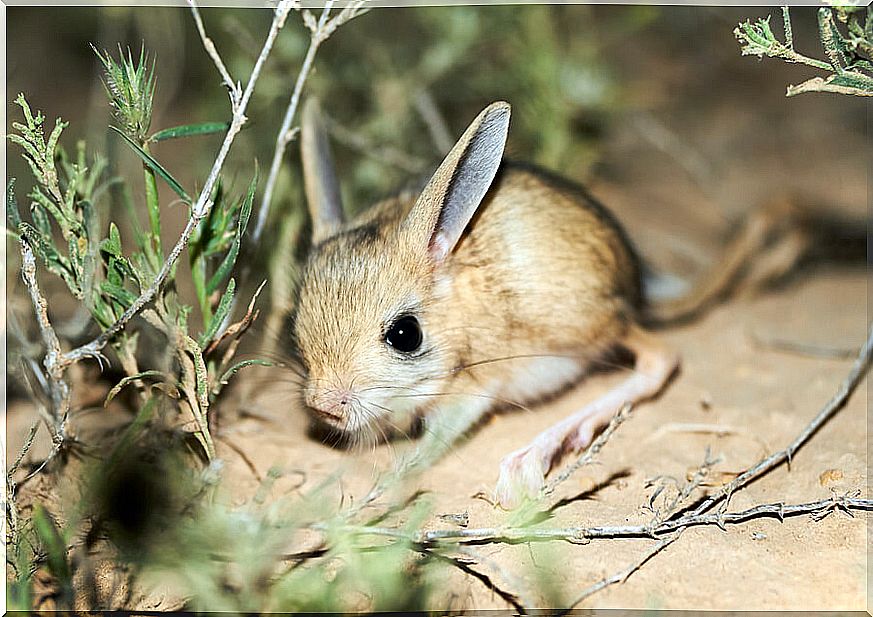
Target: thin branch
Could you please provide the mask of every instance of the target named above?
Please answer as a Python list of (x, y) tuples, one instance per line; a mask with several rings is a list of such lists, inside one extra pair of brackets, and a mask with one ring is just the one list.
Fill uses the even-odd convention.
[[(793, 96), (804, 93), (813, 92), (821, 92), (868, 97), (873, 96), (873, 91), (869, 91), (861, 90), (857, 87), (841, 85), (833, 82), (835, 75), (827, 78), (815, 77), (796, 85), (789, 85), (786, 90), (786, 96)], [(844, 71), (842, 75), (850, 74), (862, 80), (864, 76), (854, 71)]]
[(21, 235), (20, 240), (20, 247), (22, 258), (22, 277), (29, 292), (34, 311), (44, 344), (46, 348), (46, 354), (43, 361), (48, 381), (53, 404), (54, 429), (61, 437), (70, 408), (70, 388), (65, 378), (64, 371), (64, 356), (56, 333), (49, 320), (47, 312), (47, 301), (39, 290), (36, 272), (36, 261), (31, 247), (26, 239)]
[(586, 527), (547, 528), (525, 527), (503, 527), (466, 529), (446, 528), (411, 533), (396, 529), (371, 526), (345, 526), (348, 530), (359, 534), (389, 537), (403, 539), (416, 545), (430, 546), (439, 542), (454, 541), (466, 543), (513, 543), (562, 540), (578, 543), (599, 539), (640, 538), (658, 538), (688, 527), (713, 525), (723, 529), (728, 524), (739, 524), (755, 518), (774, 517), (781, 521), (787, 518), (808, 514), (819, 520), (831, 512), (870, 511), (873, 507), (873, 499), (860, 498), (853, 495), (834, 495), (827, 499), (797, 504), (771, 503), (758, 505), (742, 511), (699, 514), (690, 514), (674, 519), (661, 522), (654, 526), (650, 524), (632, 525), (606, 525)]
[(502, 588), (488, 575), (473, 568), (469, 561), (455, 556), (445, 555), (430, 548), (425, 547), (421, 547), (417, 550), (422, 554), (445, 562), (455, 567), (463, 573), (477, 579), (483, 583), (486, 588), (495, 593), (521, 614), (526, 614), (526, 607), (533, 606), (530, 604), (525, 604), (525, 600), (521, 598), (515, 593)]
[(277, 135), (275, 148), (256, 224), (251, 237), (252, 246), (257, 246), (264, 229), (277, 179), (287, 145), (293, 138), (292, 124), (298, 108), (303, 88), (310, 72), (317, 52), (321, 44), (328, 39), (338, 27), (350, 20), (366, 12), (364, 5), (367, 0), (354, 0), (349, 4), (334, 18), (330, 20), (330, 12), (337, 0), (327, 0), (318, 21), (308, 11), (304, 13), (304, 22), (311, 31), (310, 42), (295, 83), (294, 88), (279, 131)]
[(337, 141), (375, 160), (410, 174), (418, 174), (425, 168), (426, 164), (421, 158), (393, 147), (377, 144), (363, 134), (341, 124), (328, 115), (324, 113), (328, 131)]
[(554, 492), (558, 485), (566, 480), (581, 467), (591, 464), (597, 455), (612, 435), (624, 421), (628, 419), (632, 413), (633, 405), (627, 402), (613, 417), (607, 426), (585, 450), (573, 464), (568, 466), (553, 480), (542, 489), (540, 493), (540, 499), (549, 496)]
[(672, 535), (659, 541), (638, 560), (633, 563), (626, 568), (610, 576), (602, 579), (584, 590), (578, 595), (568, 604), (567, 608), (557, 613), (557, 615), (564, 615), (590, 596), (614, 584), (624, 583), (628, 578), (655, 556), (677, 540), (681, 532), (677, 532)]
[(790, 444), (784, 449), (762, 460), (742, 473), (716, 493), (700, 504), (695, 510), (695, 515), (706, 511), (725, 498), (729, 499), (731, 494), (785, 462), (790, 465), (792, 457), (824, 424), (845, 407), (848, 401), (869, 370), (873, 351), (873, 324), (871, 324), (866, 340), (861, 348), (849, 374), (842, 383), (838, 391), (824, 407)]
[(858, 352), (854, 349), (825, 346), (779, 338), (766, 337), (750, 332), (750, 338), (754, 345), (760, 348), (804, 356), (842, 360), (856, 358)]
[(131, 305), (118, 320), (91, 342), (69, 352), (63, 358), (63, 366), (89, 357), (95, 357), (104, 346), (136, 315), (155, 297), (172, 270), (180, 254), (186, 247), (195, 228), (209, 213), (212, 207), (211, 195), (232, 144), (247, 120), (245, 113), (264, 64), (271, 51), (277, 36), (294, 4), (293, 0), (281, 0), (274, 13), (274, 17), (268, 34), (238, 105), (234, 112), (230, 126), (205, 183), (195, 203), (192, 207), (190, 216), (181, 234), (154, 281)]
[(680, 510), (691, 496), (702, 484), (709, 474), (711, 468), (721, 460), (718, 456), (713, 458), (707, 446), (703, 461), (692, 476), (677, 493), (673, 499), (662, 509), (654, 510), (654, 502), (663, 489), (663, 485), (657, 489), (649, 499), (649, 508), (655, 513), (649, 526), (653, 527), (670, 518)]
[(415, 108), (425, 123), (437, 152), (441, 156), (446, 155), (449, 151), (454, 143), (451, 133), (445, 120), (438, 107), (434, 98), (426, 88), (422, 88), (415, 96), (413, 101)]
[(221, 58), (219, 53), (212, 40), (207, 35), (200, 13), (196, 4), (195, 0), (188, 0), (195, 23), (204, 48), (212, 59), (223, 80), (224, 84), (228, 89), (231, 102), (232, 110), (235, 114), (239, 105), (243, 95), (241, 83), (238, 81), (235, 82), (229, 72)]

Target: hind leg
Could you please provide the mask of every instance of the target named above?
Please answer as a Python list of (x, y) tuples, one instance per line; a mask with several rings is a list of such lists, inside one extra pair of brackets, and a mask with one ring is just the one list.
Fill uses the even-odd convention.
[(545, 476), (556, 461), (565, 453), (586, 447), (591, 441), (596, 430), (611, 419), (626, 403), (635, 403), (651, 398), (658, 394), (678, 367), (678, 356), (667, 348), (652, 335), (635, 325), (620, 343), (635, 355), (634, 373), (618, 386), (561, 422), (538, 435), (529, 445), (510, 454), (502, 460), (495, 496), (502, 507), (514, 508), (526, 497), (534, 497), (543, 486)]

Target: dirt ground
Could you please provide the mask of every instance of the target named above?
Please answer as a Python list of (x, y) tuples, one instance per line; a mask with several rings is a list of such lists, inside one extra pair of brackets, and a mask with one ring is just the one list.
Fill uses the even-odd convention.
[[(631, 85), (644, 103), (609, 143), (592, 191), (617, 212), (647, 261), (691, 280), (714, 261), (729, 225), (764, 199), (787, 192), (865, 225), (869, 155), (863, 102), (826, 95), (784, 99), (784, 84), (799, 80), (794, 69), (727, 55), (710, 58), (711, 72), (692, 71), (693, 57), (667, 62), (670, 51), (635, 50)], [(663, 330), (661, 337), (682, 355), (682, 370), (658, 400), (640, 406), (611, 439), (594, 465), (582, 469), (560, 487), (556, 497), (570, 500), (554, 512), (549, 526), (644, 523), (652, 516), (643, 507), (652, 491), (645, 480), (664, 475), (682, 480), (702, 462), (707, 448), (722, 458), (711, 474), (718, 484), (789, 443), (831, 397), (848, 371), (852, 361), (788, 353), (756, 343), (756, 337), (852, 350), (863, 341), (867, 326), (868, 275), (864, 267), (833, 264), (805, 269), (777, 289), (728, 300), (691, 325)], [(816, 522), (807, 517), (758, 519), (722, 530), (714, 526), (690, 529), (626, 581), (590, 597), (580, 607), (659, 609), (761, 610), (865, 610), (867, 606), (867, 514), (848, 517), (838, 513)], [(271, 466), (306, 472), (305, 489), (343, 468), (345, 495), (359, 498), (405, 445), (386, 446), (361, 454), (333, 450), (307, 436), (305, 418), (281, 373), (261, 370), (235, 393), (252, 392), (248, 399), (225, 402), (220, 413), (235, 419), (223, 425), (217, 450), (226, 463), (225, 478), (240, 504), (252, 498), (259, 481), (229, 442), (243, 451), (262, 477)], [(499, 525), (508, 515), (473, 495), (493, 488), (501, 458), (622, 379), (620, 372), (591, 377), (556, 400), (528, 411), (498, 414), (421, 478), (420, 488), (429, 491), (437, 514), (468, 512), (470, 528)], [(738, 510), (760, 503), (813, 501), (857, 489), (867, 497), (866, 383), (842, 412), (799, 451), (789, 469), (781, 467), (734, 496), (731, 508)], [(650, 548), (650, 540), (601, 540), (584, 545), (558, 543), (546, 554), (526, 545), (487, 544), (477, 549), (490, 562), (484, 569), (500, 585), (544, 603), (531, 588), (532, 572), (554, 582), (566, 599), (637, 560)], [(469, 609), (504, 608), (507, 603), (479, 581), (452, 573), (453, 606)], [(19, 405), (8, 410), (9, 450), (16, 453), (27, 425), (28, 408)], [(583, 499), (571, 499), (609, 480), (606, 485)], [(715, 74), (719, 79), (719, 91), (706, 91)], [(430, 527), (450, 526), (434, 517)]]
[[(707, 447), (722, 458), (711, 473), (717, 484), (791, 441), (833, 393), (849, 368), (849, 361), (803, 357), (756, 347), (749, 334), (767, 332), (792, 340), (850, 347), (857, 344), (866, 324), (866, 276), (862, 273), (833, 273), (800, 284), (789, 293), (738, 301), (717, 310), (700, 324), (664, 333), (664, 339), (683, 355), (682, 372), (659, 401), (641, 406), (608, 442), (596, 466), (583, 468), (560, 487), (555, 499), (572, 498), (617, 474), (622, 476), (592, 496), (558, 508), (548, 526), (646, 523), (652, 515), (642, 507), (651, 493), (644, 481), (662, 474), (684, 480), (702, 461)], [(806, 517), (757, 520), (722, 531), (715, 527), (691, 529), (624, 584), (609, 588), (581, 606), (595, 607), (772, 610), (863, 610), (866, 605), (866, 516), (832, 515), (817, 523)], [(430, 492), (437, 514), (468, 512), (470, 528), (498, 526), (507, 515), (473, 495), (493, 488), (501, 456), (525, 444), (531, 437), (606, 390), (620, 375), (594, 377), (553, 403), (531, 411), (500, 414), (424, 476), (420, 487)], [(392, 463), (391, 448), (359, 456), (330, 449), (307, 438), (301, 412), (290, 407), (280, 385), (246, 406), (268, 419), (241, 419), (224, 434), (246, 452), (262, 475), (272, 466), (304, 471), (311, 487), (342, 467), (344, 488), (348, 498), (363, 496), (375, 476), (371, 473)], [(866, 393), (860, 390), (846, 409), (805, 447), (792, 463), (791, 471), (780, 469), (733, 497), (733, 510), (771, 502), (801, 503), (856, 489), (866, 492)], [(651, 547), (646, 540), (606, 540), (584, 545), (561, 544), (548, 559), (533, 563), (529, 545), (481, 547), (480, 553), (498, 565), (497, 583), (512, 590), (511, 581), (500, 581), (501, 572), (528, 573), (537, 568), (570, 598), (589, 585), (628, 566)], [(456, 581), (455, 593), (466, 608), (505, 608), (505, 602), (474, 579)], [(259, 485), (236, 453), (220, 447), (242, 503)], [(432, 520), (429, 526), (446, 527), (444, 521)], [(840, 297), (840, 311), (834, 311), (834, 297)]]

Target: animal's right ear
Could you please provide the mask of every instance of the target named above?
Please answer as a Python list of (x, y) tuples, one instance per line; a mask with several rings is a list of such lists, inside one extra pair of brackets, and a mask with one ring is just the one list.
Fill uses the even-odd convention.
[(319, 102), (313, 97), (305, 102), (302, 113), (301, 134), (301, 151), (305, 193), (312, 223), (312, 243), (315, 244), (331, 236), (341, 227), (344, 218), (340, 192), (329, 144), (328, 136), (323, 124)]
[(453, 249), (485, 196), (497, 173), (502, 159), (508, 132), (511, 109), (509, 103), (498, 101), (485, 108), (470, 125), (443, 161), (421, 193), (401, 226), (401, 231), (412, 245), (424, 249), (435, 262), (443, 262)]

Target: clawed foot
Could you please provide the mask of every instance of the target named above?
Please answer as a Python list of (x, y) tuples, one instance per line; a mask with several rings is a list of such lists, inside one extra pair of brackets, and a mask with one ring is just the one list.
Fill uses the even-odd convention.
[(496, 502), (505, 509), (513, 509), (519, 506), (524, 500), (537, 496), (544, 483), (544, 479), (548, 469), (542, 455), (533, 443), (508, 455), (501, 461), (499, 476), (495, 492)]
[(562, 435), (568, 427), (559, 427), (542, 435), (531, 444), (508, 455), (501, 461), (499, 477), (495, 491), (495, 497), (498, 504), (505, 509), (515, 509), (527, 499), (537, 498), (545, 484), (545, 478), (556, 459), (565, 451), (580, 451), (591, 443), (594, 429), (591, 423), (585, 421), (582, 425), (571, 430), (570, 435)]

